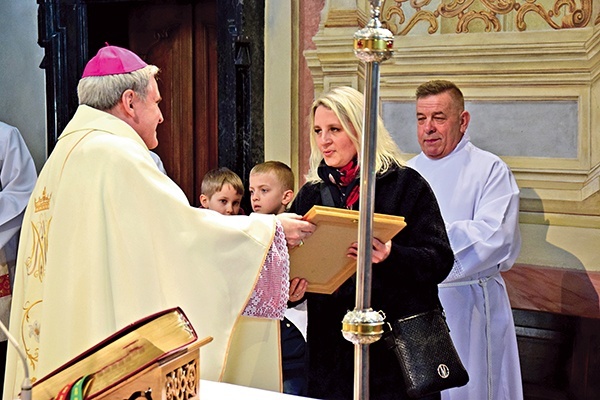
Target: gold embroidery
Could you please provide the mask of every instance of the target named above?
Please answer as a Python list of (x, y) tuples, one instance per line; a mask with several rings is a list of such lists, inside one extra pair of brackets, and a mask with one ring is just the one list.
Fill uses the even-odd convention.
[(26, 354), (32, 369), (35, 371), (37, 363), (39, 360), (39, 344), (40, 324), (38, 320), (32, 319), (30, 314), (32, 309), (37, 305), (41, 305), (42, 300), (37, 300), (32, 304), (26, 303), (23, 309), (24, 311), (21, 324), (21, 340), (24, 346), (24, 350)]
[(34, 200), (35, 212), (36, 213), (42, 211), (48, 210), (50, 206), (50, 200), (52, 196), (52, 194), (51, 193), (48, 197), (46, 194), (46, 187), (44, 187), (42, 195), (38, 198)]
[(45, 269), (48, 246), (48, 235), (52, 218), (47, 221), (45, 219), (41, 218), (38, 224), (32, 223), (32, 232), (33, 238), (30, 256), (25, 261), (27, 272), (27, 274), (36, 278), (42, 283), (45, 273)]

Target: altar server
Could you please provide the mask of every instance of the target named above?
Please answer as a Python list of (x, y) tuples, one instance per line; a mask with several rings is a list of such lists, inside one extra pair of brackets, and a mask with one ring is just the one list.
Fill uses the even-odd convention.
[(442, 392), (443, 400), (498, 400), (503, 399), (518, 400), (523, 398), (520, 368), (515, 330), (511, 308), (504, 281), (500, 273), (511, 268), (519, 253), (521, 244), (519, 226), (519, 189), (508, 166), (497, 156), (474, 146), (466, 132), (471, 116), (464, 108), (464, 98), (459, 88), (451, 82), (437, 80), (422, 84), (416, 91), (417, 136), (422, 152), (407, 163), (425, 177), (434, 191), (441, 209), (455, 258), (452, 272), (439, 286), (439, 297), (444, 307), (453, 340), (470, 377), (468, 385)]
[[(5, 326), (8, 326), (11, 301), (11, 285), (14, 278), (17, 248), (24, 211), (36, 181), (37, 175), (33, 159), (18, 129), (4, 122), (0, 122), (0, 317)], [(0, 331), (0, 383), (3, 381), (8, 341), (6, 335)]]

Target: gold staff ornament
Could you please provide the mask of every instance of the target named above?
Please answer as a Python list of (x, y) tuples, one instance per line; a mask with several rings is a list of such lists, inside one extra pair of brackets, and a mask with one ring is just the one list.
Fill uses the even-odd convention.
[(354, 53), (359, 59), (365, 62), (381, 62), (390, 58), (393, 53), (393, 49), (394, 37), (391, 31), (382, 27), (382, 24), (379, 18), (380, 12), (380, 2), (375, 2), (371, 1), (371, 19), (365, 28), (361, 29), (354, 34)]
[(385, 316), (381, 311), (377, 312), (370, 309), (364, 310), (356, 310), (348, 312), (345, 316), (342, 322), (343, 327), (342, 332), (345, 339), (355, 344), (370, 344), (375, 342), (380, 339), (383, 333), (383, 328)]

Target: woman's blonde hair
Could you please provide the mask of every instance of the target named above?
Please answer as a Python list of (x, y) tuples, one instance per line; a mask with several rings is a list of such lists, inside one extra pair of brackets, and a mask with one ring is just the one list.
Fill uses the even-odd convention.
[[(357, 150), (359, 164), (361, 160), (361, 138), (363, 127), (364, 96), (358, 91), (350, 87), (338, 87), (322, 95), (313, 102), (310, 114), (310, 142), (311, 152), (309, 160), (309, 170), (305, 180), (312, 182), (322, 181), (317, 171), (323, 158), (317, 144), (316, 137), (314, 133), (316, 108), (322, 106), (334, 112)], [(377, 142), (375, 160), (375, 169), (376, 173), (382, 173), (395, 165), (404, 165), (401, 151), (385, 127), (381, 117), (377, 115)]]
[(83, 78), (79, 81), (77, 89), (79, 104), (87, 105), (102, 111), (108, 110), (114, 107), (120, 100), (122, 95), (126, 90), (131, 89), (143, 100), (145, 100), (148, 90), (150, 79), (155, 79), (160, 69), (152, 64), (129, 73), (100, 76), (91, 76)]

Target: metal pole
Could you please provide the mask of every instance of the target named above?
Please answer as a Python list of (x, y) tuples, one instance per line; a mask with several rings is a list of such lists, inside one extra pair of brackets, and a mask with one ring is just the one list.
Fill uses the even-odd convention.
[(354, 37), (354, 51), (357, 57), (365, 62), (365, 82), (363, 128), (361, 140), (360, 210), (359, 215), (358, 248), (356, 290), (356, 308), (344, 316), (342, 332), (345, 338), (355, 345), (354, 360), (355, 365), (354, 376), (354, 400), (369, 400), (369, 344), (379, 340), (383, 332), (383, 313), (373, 311), (370, 307), (371, 298), (372, 248), (373, 234), (372, 236), (375, 186), (375, 168), (377, 141), (378, 103), (379, 93), (379, 63), (391, 57), (393, 45), (393, 36), (389, 30), (383, 29), (379, 18), (381, 1), (371, 1), (371, 19), (365, 28), (358, 31)]
[(361, 147), (362, 151), (361, 158), (359, 230), (359, 247), (357, 265), (362, 267), (357, 269), (356, 309), (370, 308), (371, 292), (371, 284), (372, 232), (374, 205), (375, 181), (375, 164), (377, 140), (378, 93), (379, 75), (379, 63), (366, 63), (364, 111), (363, 122), (363, 134), (361, 140)]
[[(378, 102), (373, 100), (378, 98), (378, 79), (373, 79), (374, 75), (379, 73), (379, 63), (366, 63), (367, 72), (365, 79), (365, 98), (363, 122), (364, 128), (361, 147), (362, 151), (361, 159), (359, 231), (356, 290), (356, 310), (366, 310), (371, 308), (371, 285), (372, 275), (371, 260), (372, 256), (373, 224), (375, 177), (375, 154), (377, 139), (377, 128)], [(369, 400), (369, 344), (356, 343), (355, 348), (355, 370), (354, 379), (355, 385), (354, 396), (355, 400)]]

